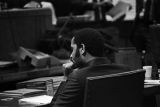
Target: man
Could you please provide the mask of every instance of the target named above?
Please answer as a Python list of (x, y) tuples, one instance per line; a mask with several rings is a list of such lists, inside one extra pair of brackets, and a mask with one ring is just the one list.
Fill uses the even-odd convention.
[[(99, 32), (94, 29), (90, 28), (86, 28), (77, 32), (71, 41), (71, 46), (73, 50), (71, 54), (72, 65), (71, 63), (70, 66), (72, 66), (72, 67), (76, 65), (79, 69), (75, 70), (69, 74), (68, 75), (67, 79), (60, 91), (59, 90), (57, 94), (57, 99), (56, 97), (55, 102), (52, 102), (52, 107), (83, 107), (84, 96), (84, 92), (85, 86), (86, 77), (89, 77), (103, 75), (128, 71), (130, 70), (129, 67), (122, 65), (112, 65), (108, 59), (104, 57), (104, 42), (103, 38)], [(107, 47), (110, 48), (112, 47)]]

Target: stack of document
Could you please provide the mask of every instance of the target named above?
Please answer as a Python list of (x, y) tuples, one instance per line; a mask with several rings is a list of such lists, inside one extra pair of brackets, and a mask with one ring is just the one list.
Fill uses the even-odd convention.
[(145, 80), (145, 82), (144, 80), (145, 84), (160, 84), (160, 80)]
[(20, 99), (19, 101), (19, 105), (32, 105), (37, 106), (46, 105), (51, 103), (53, 97), (52, 96), (44, 95), (40, 95), (42, 96), (37, 96), (25, 98)]
[(51, 89), (49, 90), (53, 90), (53, 95), (55, 93), (61, 82), (62, 81), (64, 80), (64, 76), (57, 76), (53, 77), (46, 77), (38, 78), (30, 80), (17, 83), (16, 86), (18, 88), (26, 88), (45, 90), (48, 92), (47, 89), (48, 91), (48, 86), (53, 86), (49, 88)]
[(21, 89), (12, 90), (2, 91), (4, 92), (0, 93), (0, 96), (4, 96), (14, 98), (20, 98), (29, 97), (37, 95), (46, 95), (46, 91), (44, 90), (34, 89), (30, 89), (25, 88)]
[(17, 63), (16, 61), (0, 61), (0, 68), (8, 67)]
[(31, 88), (42, 89), (46, 89), (42, 87), (46, 86), (45, 85), (45, 82), (49, 80), (52, 80), (53, 81), (53, 85), (54, 87), (58, 87), (60, 83), (60, 82), (64, 80), (64, 76), (55, 76), (53, 77), (46, 77), (38, 78), (34, 79), (21, 82), (17, 83), (16, 86), (18, 88)]

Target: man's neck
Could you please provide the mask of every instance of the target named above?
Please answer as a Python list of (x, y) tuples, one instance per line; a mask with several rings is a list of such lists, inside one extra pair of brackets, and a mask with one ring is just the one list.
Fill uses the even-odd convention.
[(95, 59), (97, 57), (90, 56), (92, 55), (87, 54), (85, 58), (85, 62), (87, 63), (90, 62), (90, 61)]

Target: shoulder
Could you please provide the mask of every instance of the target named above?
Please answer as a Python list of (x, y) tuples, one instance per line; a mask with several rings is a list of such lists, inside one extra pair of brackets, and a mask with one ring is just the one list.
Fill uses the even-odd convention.
[[(112, 74), (126, 72), (131, 71), (131, 67), (127, 65), (119, 64), (103, 64), (105, 65), (100, 65), (102, 66), (98, 68), (101, 69), (99, 68), (104, 69), (102, 70), (106, 71), (106, 74)], [(96, 69), (95, 67), (94, 69)]]
[(100, 64), (102, 65), (97, 65), (93, 66), (85, 67), (72, 72), (69, 76), (68, 79), (71, 80), (75, 80), (80, 83), (83, 81), (85, 81), (86, 77), (90, 76), (103, 75), (118, 73), (127, 72), (131, 70), (129, 66), (125, 65), (113, 64)]
[(42, 1), (42, 3), (41, 1), (42, 6), (47, 7), (52, 7), (53, 6), (51, 2)]
[(79, 78), (84, 76), (84, 74), (85, 76), (88, 71), (88, 67), (85, 67), (80, 69), (75, 70), (71, 73), (69, 77), (74, 78)]
[(100, 64), (102, 65), (97, 65), (85, 67), (77, 70), (73, 72), (72, 72), (70, 76), (73, 78), (78, 78), (83, 77), (89, 74), (90, 73), (98, 72), (105, 71), (106, 73), (110, 71), (114, 71), (121, 72), (130, 71), (131, 69), (131, 67), (127, 65), (121, 64)]
[(29, 2), (23, 6), (26, 8), (40, 8), (41, 7), (39, 3), (35, 1), (30, 1), (32, 2)]
[(127, 65), (121, 64), (113, 64), (109, 65), (105, 65), (107, 66), (115, 69), (122, 69), (127, 70), (131, 70), (131, 67)]

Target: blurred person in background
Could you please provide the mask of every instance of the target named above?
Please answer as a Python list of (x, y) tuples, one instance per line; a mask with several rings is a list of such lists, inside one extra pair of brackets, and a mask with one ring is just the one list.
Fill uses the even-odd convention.
[(31, 0), (23, 6), (25, 7), (23, 8), (49, 8), (51, 10), (52, 16), (52, 24), (55, 25), (56, 25), (57, 21), (57, 18), (55, 13), (55, 9), (51, 2), (47, 1), (39, 0)]

